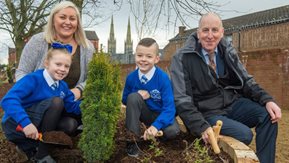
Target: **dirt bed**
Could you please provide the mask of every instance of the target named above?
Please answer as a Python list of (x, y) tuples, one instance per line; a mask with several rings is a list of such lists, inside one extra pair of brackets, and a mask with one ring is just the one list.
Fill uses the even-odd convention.
[[(209, 156), (201, 157), (202, 153), (198, 153), (195, 148), (189, 148), (186, 153), (186, 147), (191, 144), (195, 140), (190, 136), (185, 134), (181, 134), (177, 139), (167, 142), (157, 141), (160, 143), (152, 148), (152, 143), (147, 141), (143, 141), (138, 143), (139, 148), (142, 150), (140, 158), (134, 158), (127, 156), (125, 149), (126, 143), (126, 138), (124, 133), (122, 132), (124, 129), (123, 121), (120, 121), (118, 125), (118, 130), (117, 134), (115, 151), (113, 155), (110, 160), (106, 161), (110, 163), (119, 162), (145, 162), (149, 161), (160, 162), (186, 162), (191, 159), (191, 161), (195, 162), (194, 155), (202, 160), (212, 159), (214, 163), (223, 163), (222, 159), (225, 160), (230, 160), (227, 154), (223, 153), (216, 155), (208, 148)], [(74, 143), (72, 148), (66, 148), (62, 146), (55, 146), (52, 155), (58, 162), (66, 162), (70, 163), (73, 162), (77, 163), (80, 162), (84, 162), (81, 152), (77, 147), (79, 136), (72, 138)], [(0, 133), (0, 162), (24, 162), (25, 158), (16, 151), (15, 145), (5, 140), (2, 130)], [(198, 148), (203, 147), (203, 144), (200, 143)], [(204, 152), (207, 153), (207, 150)]]

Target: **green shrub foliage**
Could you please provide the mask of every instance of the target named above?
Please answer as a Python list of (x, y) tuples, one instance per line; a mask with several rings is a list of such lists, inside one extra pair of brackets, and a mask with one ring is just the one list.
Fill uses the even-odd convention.
[(114, 150), (114, 138), (116, 131), (116, 127), (118, 120), (120, 112), (121, 102), (121, 89), (120, 70), (120, 66), (111, 62), (107, 55), (103, 53), (95, 54), (89, 65), (88, 77), (86, 83), (85, 89), (83, 93), (84, 99), (81, 105), (83, 126), (83, 130), (78, 146), (82, 150), (84, 158), (89, 162), (102, 161), (108, 160), (112, 154)]

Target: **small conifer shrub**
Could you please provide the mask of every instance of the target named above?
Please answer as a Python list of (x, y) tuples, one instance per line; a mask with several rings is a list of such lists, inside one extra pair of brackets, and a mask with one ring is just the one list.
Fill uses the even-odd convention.
[(89, 162), (102, 161), (108, 160), (113, 153), (115, 144), (114, 143), (114, 137), (116, 132), (116, 128), (120, 112), (121, 102), (121, 89), (120, 70), (120, 66), (111, 62), (110, 58), (105, 53), (99, 52), (101, 53), (95, 54), (89, 65), (88, 77), (86, 82), (86, 86), (83, 94), (84, 98), (81, 104), (82, 115), (83, 129), (79, 143), (79, 148), (82, 150), (84, 158)]

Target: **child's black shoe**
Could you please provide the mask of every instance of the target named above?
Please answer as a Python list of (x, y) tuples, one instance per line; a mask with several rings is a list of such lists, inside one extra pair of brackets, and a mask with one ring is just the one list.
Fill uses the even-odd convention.
[(39, 163), (56, 163), (56, 161), (49, 155), (46, 156), (40, 159), (36, 159), (36, 162)]
[(140, 152), (139, 147), (138, 147), (136, 142), (127, 142), (126, 148), (127, 154), (131, 157), (138, 157)]

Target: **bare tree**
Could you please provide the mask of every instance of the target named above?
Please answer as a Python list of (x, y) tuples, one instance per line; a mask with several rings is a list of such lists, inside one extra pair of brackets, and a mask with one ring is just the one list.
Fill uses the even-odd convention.
[[(19, 1), (5, 0), (0, 0), (0, 29), (8, 32), (15, 46), (16, 50), (16, 58), (18, 63), (21, 53), (26, 41), (33, 35), (42, 31), (47, 22), (47, 18), (50, 13), (51, 8), (57, 3), (61, 2), (63, 0), (51, 0), (47, 1), (37, 0), (23, 0)], [(97, 8), (105, 8), (106, 0), (70, 0), (77, 5), (80, 11), (85, 17), (85, 23), (86, 27), (94, 25), (103, 20), (101, 16), (101, 11), (97, 12)], [(113, 0), (115, 1), (109, 3), (118, 9), (121, 7), (122, 1)], [(112, 12), (116, 10), (113, 8)]]
[(216, 2), (212, 1), (209, 2), (204, 0), (128, 0), (130, 7), (132, 13), (135, 19), (135, 24), (139, 40), (142, 37), (147, 34), (151, 35), (155, 33), (157, 29), (165, 27), (167, 31), (171, 31), (170, 26), (176, 27), (177, 23), (181, 24), (185, 26), (190, 27), (190, 22), (196, 17), (201, 15), (205, 12), (212, 11), (220, 11), (219, 8), (221, 5)]
[(30, 36), (41, 31), (43, 27), (46, 23), (46, 18), (49, 14), (50, 8), (56, 1), (45, 1), (29, 0), (13, 1), (9, 0), (0, 1), (0, 29), (7, 31), (11, 37), (14, 44), (16, 48), (16, 55), (17, 61), (19, 61), (20, 55), (25, 43)]
[(83, 22), (84, 27), (91, 27), (103, 22), (110, 18), (112, 13), (121, 9), (123, 0), (70, 0), (78, 7), (83, 19), (82, 24)]

